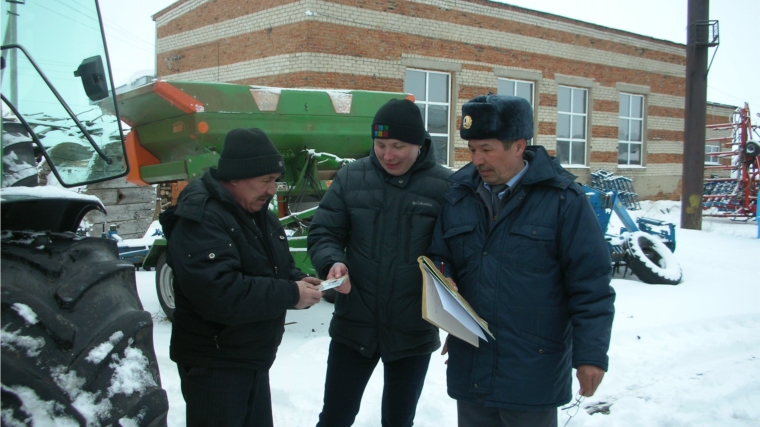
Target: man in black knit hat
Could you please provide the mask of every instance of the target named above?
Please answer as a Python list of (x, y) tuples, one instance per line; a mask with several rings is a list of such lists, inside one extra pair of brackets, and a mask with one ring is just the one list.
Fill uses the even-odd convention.
[(381, 358), (384, 365), (384, 382), (381, 423), (384, 427), (406, 427), (412, 424), (432, 352), (440, 347), (438, 330), (421, 318), (422, 280), (416, 257), (424, 254), (430, 243), (435, 219), (443, 201), (442, 196), (449, 185), (445, 179), (452, 173), (435, 161), (431, 140), (424, 127), (419, 108), (412, 101), (394, 99), (385, 104), (375, 115), (372, 127), (373, 148), (369, 157), (351, 163), (339, 170), (316, 213), (307, 238), (309, 255), (316, 270), (322, 278), (346, 277), (344, 284), (339, 287), (329, 331), (332, 338), (328, 356), (323, 409), (317, 426), (339, 427), (352, 425), (359, 410), (363, 392), (372, 373)]
[(192, 181), (182, 192), (176, 206), (160, 214), (160, 222), (168, 240), (167, 261), (174, 273), (175, 308), (169, 356), (177, 363), (186, 406), (187, 426), (273, 426), (268, 371), (272, 364), (283, 335), (286, 310), (290, 308), (305, 308), (317, 303), (323, 294), (314, 287), (320, 282), (297, 269), (289, 250), (286, 235), (276, 216), (269, 211), (268, 205), (275, 193), (276, 181), (284, 171), (283, 159), (262, 129), (233, 129), (226, 136), (217, 169), (213, 167), (199, 179)]

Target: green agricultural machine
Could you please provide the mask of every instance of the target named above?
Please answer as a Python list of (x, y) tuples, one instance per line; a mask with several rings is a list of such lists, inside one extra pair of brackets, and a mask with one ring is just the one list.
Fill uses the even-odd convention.
[[(130, 166), (128, 180), (139, 185), (149, 185), (188, 181), (202, 176), (205, 170), (216, 165), (226, 133), (233, 128), (261, 128), (269, 135), (286, 162), (286, 171), (278, 187), (277, 197), (273, 205), (288, 233), (291, 250), (297, 264), (303, 271), (314, 273), (306, 252), (306, 236), (308, 224), (337, 170), (351, 160), (368, 156), (372, 146), (370, 127), (375, 112), (390, 99), (412, 97), (403, 93), (359, 91), (287, 89), (216, 83), (158, 81), (119, 95), (116, 99), (121, 120), (133, 127), (126, 139), (127, 158)], [(143, 268), (155, 268), (157, 293), (161, 304), (168, 318), (173, 318), (174, 302), (171, 270), (165, 262), (166, 240), (155, 240), (143, 261)]]

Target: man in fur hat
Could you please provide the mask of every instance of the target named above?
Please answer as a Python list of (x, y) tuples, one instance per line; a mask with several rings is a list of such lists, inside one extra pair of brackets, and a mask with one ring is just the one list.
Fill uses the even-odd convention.
[(557, 408), (572, 399), (572, 368), (576, 369), (580, 387), (579, 396), (593, 396), (609, 365), (607, 356), (614, 313), (614, 290), (610, 287), (611, 262), (604, 236), (581, 186), (542, 146), (526, 145), (533, 136), (532, 106), (519, 96), (478, 96), (463, 105), (461, 137), (467, 141), (473, 160), (450, 177), (454, 184), (448, 191), (433, 236), (429, 256), (445, 265), (445, 274), (474, 309), (489, 325), (496, 340), (480, 341), (477, 348), (450, 335), (442, 351), (449, 354), (447, 373), (448, 394), (457, 401), (459, 426), (556, 427)]
[(276, 181), (284, 171), (283, 159), (265, 133), (259, 129), (233, 129), (226, 136), (217, 169), (213, 167), (199, 179), (193, 181), (182, 191), (177, 204), (160, 215), (160, 221), (168, 241), (167, 261), (174, 271), (175, 308), (169, 356), (177, 363), (186, 406), (187, 426), (273, 426), (268, 371), (272, 364), (283, 335), (286, 310), (290, 308), (305, 308), (317, 303), (323, 294), (314, 287), (321, 282), (298, 270), (290, 253), (286, 236), (276, 216), (269, 211), (268, 205), (276, 190)]

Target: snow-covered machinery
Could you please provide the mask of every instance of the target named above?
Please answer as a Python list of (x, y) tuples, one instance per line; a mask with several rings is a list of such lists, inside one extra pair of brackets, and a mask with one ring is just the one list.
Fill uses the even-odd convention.
[[(137, 294), (133, 264), (121, 260), (114, 240), (75, 234), (85, 214), (92, 210), (106, 211), (99, 199), (52, 185), (39, 186), (41, 174), (52, 173), (63, 187), (77, 187), (127, 175), (122, 133), (117, 117), (106, 110), (116, 111), (116, 104), (105, 110), (97, 103), (107, 103), (113, 87), (97, 1), (74, 2), (4, 1), (0, 3), (4, 32), (1, 69), (2, 77), (2, 189), (0, 193), (2, 220), (1, 279), (2, 289), (2, 425), (165, 426), (168, 407), (166, 392), (162, 389), (153, 344), (153, 325), (150, 313), (144, 311)], [(78, 19), (69, 18), (73, 9)]]
[(703, 197), (703, 216), (726, 217), (746, 220), (757, 216), (758, 210), (758, 195), (760, 191), (760, 130), (758, 125), (752, 124), (749, 106), (745, 103), (744, 108), (737, 108), (729, 119), (729, 123), (709, 125), (707, 127), (713, 130), (731, 130), (731, 136), (707, 139), (707, 143), (718, 143), (724, 151), (711, 152), (709, 155), (719, 160), (724, 159), (731, 159), (726, 164), (706, 165), (704, 169), (712, 171), (729, 171), (730, 176), (705, 179)]
[[(667, 284), (674, 285), (680, 283), (682, 276), (681, 268), (674, 254), (676, 245), (674, 224), (656, 219), (639, 217), (635, 222), (626, 209), (619, 195), (616, 190), (604, 191), (584, 185), (584, 189), (596, 215), (608, 243), (612, 260), (616, 268), (624, 265), (628, 268), (642, 281), (649, 284)], [(623, 226), (618, 234), (612, 234), (608, 232), (613, 212), (617, 216)]]
[[(158, 81), (148, 85), (117, 95), (120, 118), (133, 128), (126, 140), (130, 171), (127, 180), (139, 185), (149, 185), (188, 181), (202, 176), (205, 170), (217, 164), (226, 133), (231, 129), (257, 127), (265, 131), (283, 156), (286, 172), (278, 185), (276, 209), (289, 237), (290, 248), (298, 267), (307, 272), (314, 272), (306, 252), (306, 237), (308, 223), (337, 170), (353, 159), (367, 156), (372, 148), (371, 125), (375, 112), (390, 99), (412, 97), (403, 93), (365, 91), (288, 89), (219, 83)], [(173, 275), (165, 260), (166, 240), (157, 239), (142, 263), (145, 268), (155, 267), (158, 299), (168, 318), (172, 319), (174, 307)], [(177, 193), (170, 197), (176, 200)]]

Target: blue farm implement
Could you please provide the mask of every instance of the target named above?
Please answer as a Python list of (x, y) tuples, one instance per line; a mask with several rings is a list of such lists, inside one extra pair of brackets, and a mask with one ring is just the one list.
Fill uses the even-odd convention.
[[(642, 281), (649, 284), (669, 284), (674, 285), (680, 283), (682, 276), (682, 272), (679, 264), (673, 253), (676, 247), (675, 232), (675, 224), (645, 217), (641, 217), (634, 221), (628, 212), (618, 190), (605, 190), (584, 186), (588, 198), (593, 208), (608, 243), (612, 260), (617, 270), (622, 266), (628, 268)], [(608, 231), (613, 212), (623, 224), (618, 234), (612, 234)]]

